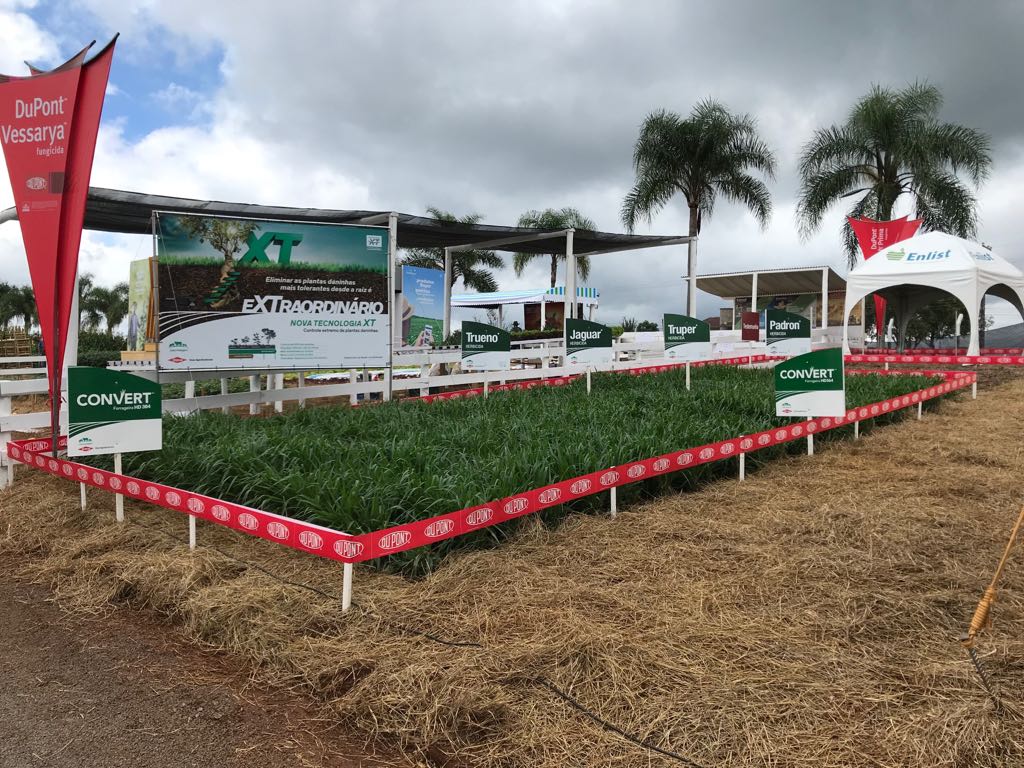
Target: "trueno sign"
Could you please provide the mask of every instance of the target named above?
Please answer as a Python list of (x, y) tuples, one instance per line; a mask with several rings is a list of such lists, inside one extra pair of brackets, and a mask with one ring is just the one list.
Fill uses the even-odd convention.
[(463, 321), (461, 331), (461, 366), (464, 371), (507, 370), (510, 366), (510, 334), (501, 328), (476, 322)]
[(800, 355), (811, 351), (811, 327), (809, 319), (800, 315), (782, 310), (769, 309), (765, 311), (766, 319), (765, 323), (766, 339), (769, 354), (778, 355)]
[(567, 365), (605, 365), (613, 362), (612, 338), (611, 329), (604, 325), (587, 320), (570, 318), (565, 321), (565, 345), (566, 353), (565, 360)]
[(663, 318), (663, 333), (665, 348), (665, 355), (667, 359), (692, 361), (711, 358), (712, 352), (710, 337), (710, 326), (705, 322), (692, 317), (675, 314), (665, 314)]
[(91, 367), (73, 367), (69, 369), (68, 394), (69, 416), (68, 456), (82, 456), (119, 453), (162, 449), (161, 389), (159, 384), (130, 373)]
[(842, 349), (831, 348), (801, 355), (780, 363), (774, 369), (776, 416), (798, 417), (841, 416), (846, 413), (844, 363)]

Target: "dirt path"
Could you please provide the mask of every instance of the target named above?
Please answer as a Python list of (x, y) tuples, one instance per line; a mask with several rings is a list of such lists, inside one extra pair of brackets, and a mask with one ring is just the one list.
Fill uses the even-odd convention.
[(0, 562), (0, 686), (0, 767), (5, 768), (118, 768), (230, 768), (259, 765), (268, 768), (349, 768), (396, 764), (360, 760), (361, 748), (339, 742), (305, 702), (292, 697), (243, 688), (247, 675), (239, 664), (184, 644), (170, 631), (139, 616), (118, 610), (104, 620), (70, 616), (48, 601), (49, 591), (9, 577), (15, 563), (4, 557)]

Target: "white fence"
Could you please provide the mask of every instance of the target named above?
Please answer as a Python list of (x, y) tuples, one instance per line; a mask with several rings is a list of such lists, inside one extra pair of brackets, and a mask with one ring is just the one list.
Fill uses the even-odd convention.
[[(513, 354), (513, 369), (506, 371), (442, 374), (436, 373), (438, 366), (458, 363), (462, 353), (457, 349), (396, 353), (394, 373), (384, 370), (353, 370), (324, 375), (338, 383), (310, 383), (305, 372), (297, 372), (297, 386), (285, 386), (285, 374), (277, 370), (246, 371), (244, 375), (223, 376), (224, 371), (159, 371), (160, 383), (184, 383), (184, 397), (164, 400), (163, 411), (182, 414), (219, 409), (226, 413), (233, 407), (248, 406), (250, 414), (257, 414), (269, 405), (281, 413), (286, 402), (296, 402), (302, 408), (308, 399), (348, 397), (353, 404), (364, 398), (386, 399), (395, 393), (414, 395), (427, 394), (434, 387), (470, 387), (493, 383), (542, 379), (583, 373), (585, 366), (563, 366), (563, 341), (559, 338), (519, 343)], [(27, 432), (47, 428), (50, 423), (49, 411), (14, 413), (16, 402), (32, 396), (47, 395), (46, 367), (33, 367), (46, 361), (43, 357), (25, 358), (0, 358), (0, 364), (15, 364), (18, 368), (0, 368), (0, 464), (7, 464), (6, 445), (16, 432)], [(591, 370), (618, 370), (634, 367), (656, 366), (667, 362), (662, 342), (617, 342), (614, 346), (616, 362)], [(713, 356), (717, 358), (765, 353), (765, 344), (728, 342), (716, 345)], [(195, 382), (220, 379), (220, 394), (195, 396)], [(151, 366), (124, 365), (116, 368), (156, 379), (159, 373)], [(239, 378), (248, 379), (249, 391), (230, 393), (230, 380)], [(61, 412), (62, 429), (66, 431), (66, 403)], [(0, 488), (6, 483), (6, 471), (0, 474)]]

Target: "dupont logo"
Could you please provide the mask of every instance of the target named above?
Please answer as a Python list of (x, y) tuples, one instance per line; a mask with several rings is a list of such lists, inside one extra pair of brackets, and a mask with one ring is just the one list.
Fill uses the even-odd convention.
[(880, 411), (879, 406), (875, 405), (871, 407), (871, 411), (872, 415), (877, 415)]
[(558, 488), (549, 488), (538, 494), (538, 502), (542, 504), (550, 504), (558, 501), (561, 497), (561, 490)]
[(41, 467), (45, 466), (45, 462), (46, 463), (44, 458), (40, 456), (36, 456), (35, 461), (36, 465), (40, 467)]
[[(92, 476), (93, 482), (97, 485), (103, 485), (105, 481), (104, 476), (98, 472), (94, 472)], [(43, 463), (40, 459), (40, 466)]]
[(202, 500), (195, 497), (189, 497), (187, 501), (187, 507), (190, 512), (197, 514), (201, 514), (205, 512), (205, 504)]
[(592, 481), (589, 479), (582, 479), (573, 483), (570, 487), (570, 493), (574, 495), (579, 495), (587, 493), (592, 488)]
[[(58, 467), (57, 461), (53, 459), (48, 459), (48, 466), (51, 471), (57, 471)], [(112, 487), (119, 488), (121, 483), (118, 480), (118, 485), (116, 486), (113, 485), (113, 478), (111, 482)]]
[(267, 533), (274, 538), (280, 540), (284, 540), (288, 538), (290, 534), (290, 529), (282, 523), (277, 521), (272, 521), (266, 527)]
[(678, 456), (677, 463), (681, 466), (686, 466), (692, 463), (694, 458), (692, 453), (686, 452)]
[(181, 495), (174, 491), (170, 491), (166, 493), (165, 499), (168, 504), (175, 506), (179, 506), (182, 500)]
[(90, 446), (85, 445), (81, 445), (79, 448), (80, 451), (84, 453), (85, 453), (90, 451), (94, 449)]
[(609, 486), (617, 483), (620, 479), (620, 474), (616, 471), (608, 471), (601, 475), (599, 482), (601, 486)]
[(792, 436), (797, 437), (803, 434), (804, 429), (800, 425), (792, 427), (791, 432)]
[(230, 520), (231, 514), (229, 510), (222, 505), (214, 505), (210, 511), (214, 518), (222, 522), (226, 522)]
[(662, 472), (666, 470), (670, 467), (671, 463), (668, 459), (664, 458), (659, 458), (652, 464), (652, 469), (657, 472)]
[(71, 477), (74, 471), (73, 467), (68, 464), (64, 464), (62, 467), (63, 474), (66, 476)]
[(120, 490), (122, 487), (122, 482), (119, 478), (115, 477), (111, 477), (109, 481), (109, 485), (112, 489), (116, 490)]
[(126, 489), (130, 494), (137, 495), (140, 493), (141, 489), (140, 485), (134, 481), (129, 481), (126, 486)]
[(466, 523), (470, 526), (477, 526), (489, 522), (493, 516), (493, 510), (489, 508), (481, 508), (471, 511), (466, 517)]
[(779, 430), (775, 432), (775, 439), (779, 441), (785, 440), (788, 435), (785, 430)]
[(721, 444), (720, 451), (721, 455), (728, 455), (732, 454), (735, 450), (735, 446), (732, 442)]
[(642, 464), (634, 464), (627, 469), (627, 477), (634, 479), (641, 477), (646, 474), (647, 468)]
[(398, 530), (386, 534), (380, 537), (378, 541), (378, 548), (385, 550), (392, 550), (403, 546), (411, 540), (412, 536), (411, 532), (407, 530)]
[(301, 545), (309, 549), (318, 550), (323, 547), (323, 540), (320, 535), (313, 531), (308, 530), (304, 530), (299, 533), (298, 539)]
[(174, 356), (176, 357), (168, 358), (169, 362), (176, 363), (181, 363), (186, 361), (186, 358), (184, 358), (180, 356)]
[(767, 434), (759, 435), (757, 441), (759, 445), (764, 446), (769, 444), (771, 440), (771, 436)]
[(436, 538), (449, 534), (455, 527), (455, 521), (449, 518), (434, 521), (424, 529), (424, 534), (429, 538)]
[(811, 421), (807, 424), (806, 428), (807, 432), (812, 433), (817, 432), (818, 426), (816, 422)]
[(526, 497), (516, 497), (507, 502), (502, 509), (506, 515), (511, 515), (520, 513), (526, 510), (530, 504)]
[(349, 539), (341, 539), (334, 543), (333, 548), (336, 554), (343, 558), (350, 559), (357, 557), (364, 551), (364, 545), (360, 542)]
[(753, 446), (753, 440), (750, 438), (743, 438), (740, 442), (740, 449), (745, 451), (751, 449)]
[(882, 411), (884, 412), (888, 412), (891, 408), (890, 404), (887, 400), (886, 402), (882, 404)]
[(238, 516), (238, 522), (241, 527), (247, 530), (252, 531), (256, 530), (259, 525), (258, 519), (253, 515), (249, 513), (243, 513)]
[(26, 186), (29, 190), (36, 191), (41, 191), (46, 189), (47, 183), (43, 177), (35, 176), (36, 177), (31, 177), (26, 180)]
[(12, 457), (16, 458), (20, 458), (20, 450), (16, 446), (10, 445), (8, 451), (8, 452)]
[(77, 471), (77, 475), (80, 481), (85, 481), (88, 479), (88, 471), (84, 468), (79, 468)]
[(832, 421), (830, 419), (826, 418), (822, 420), (821, 424), (822, 428), (826, 429), (830, 427), (832, 425)]

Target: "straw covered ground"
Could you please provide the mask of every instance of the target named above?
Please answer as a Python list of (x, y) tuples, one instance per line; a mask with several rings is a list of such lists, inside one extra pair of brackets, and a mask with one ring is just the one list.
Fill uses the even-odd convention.
[(946, 401), (934, 414), (866, 432), (862, 440), (833, 443), (814, 456), (777, 459), (751, 473), (747, 481), (721, 480), (699, 491), (621, 510), (619, 517), (573, 516), (554, 531), (535, 526), (499, 549), (458, 555), (420, 582), (357, 567), (354, 612), (342, 619), (336, 600), (276, 580), (230, 555), (337, 595), (341, 567), (213, 527), (199, 527), (200, 550), (192, 555), (178, 543), (186, 524), (179, 514), (128, 504), (129, 525), (112, 524), (112, 498), (94, 491), (88, 513), (78, 512), (77, 488), (23, 469), (14, 488), (1, 496), (0, 548), (29, 553), (27, 573), (50, 584), (64, 604), (97, 611), (125, 604), (159, 612), (194, 640), (249, 658), (258, 678), (313, 695), (367, 737), (399, 745), (435, 766), (671, 766), (682, 762), (637, 745), (598, 724), (547, 687), (551, 684), (612, 725), (701, 766), (1024, 766), (1024, 551), (1013, 557), (979, 653), (1006, 710), (998, 715), (957, 641), (987, 583), (1022, 499), (1024, 379), (1013, 379), (969, 397)]

